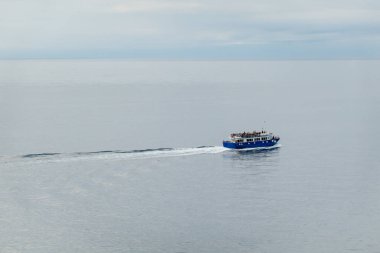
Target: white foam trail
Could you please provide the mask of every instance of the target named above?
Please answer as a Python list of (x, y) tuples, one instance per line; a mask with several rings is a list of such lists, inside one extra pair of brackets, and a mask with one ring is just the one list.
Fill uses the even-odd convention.
[(138, 159), (161, 158), (168, 157), (185, 156), (205, 154), (214, 154), (222, 152), (227, 149), (223, 147), (215, 146), (216, 147), (211, 147), (189, 148), (181, 148), (169, 150), (156, 150), (140, 152), (124, 153), (110, 153), (91, 155), (91, 159), (102, 159), (115, 160), (134, 159)]
[(274, 149), (282, 146), (279, 144), (269, 147), (235, 150), (228, 149), (221, 146), (211, 146), (192, 148), (170, 148), (152, 149), (142, 150), (120, 151), (107, 151), (91, 152), (69, 153), (58, 153), (30, 154), (22, 156), (4, 157), (0, 157), (0, 163), (9, 163), (13, 164), (18, 163), (26, 164), (33, 163), (52, 163), (89, 160), (87, 161), (96, 160), (126, 160), (143, 159), (160, 158), (171, 157), (186, 156), (206, 154), (215, 154), (227, 151), (234, 152), (242, 152), (256, 150), (261, 150)]
[(187, 148), (165, 149), (153, 149), (143, 150), (121, 151), (111, 151), (89, 152), (76, 153), (44, 154), (31, 154), (22, 156), (4, 157), (0, 158), (0, 163), (47, 163), (68, 162), (72, 161), (93, 160), (126, 160), (141, 159), (160, 158), (182, 156), (186, 156), (206, 154), (214, 154), (222, 152), (228, 149), (219, 146), (212, 146), (208, 147)]

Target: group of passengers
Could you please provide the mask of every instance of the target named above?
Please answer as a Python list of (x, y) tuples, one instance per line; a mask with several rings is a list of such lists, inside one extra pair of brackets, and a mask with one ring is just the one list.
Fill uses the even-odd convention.
[(261, 136), (259, 135), (266, 132), (263, 130), (260, 132), (255, 132), (257, 131), (251, 132), (235, 133), (231, 134), (231, 137), (238, 137), (247, 138)]

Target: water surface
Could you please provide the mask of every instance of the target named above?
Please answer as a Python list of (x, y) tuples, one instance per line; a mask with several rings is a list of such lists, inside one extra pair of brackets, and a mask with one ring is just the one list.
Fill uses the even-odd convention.
[[(380, 123), (379, 61), (270, 61), (196, 62), (68, 61), (0, 61), (0, 252), (290, 252), (380, 252), (380, 197), (378, 144)], [(222, 139), (231, 132), (259, 129), (263, 127), (281, 135), (281, 147), (276, 149), (244, 152), (227, 151), (220, 147)]]

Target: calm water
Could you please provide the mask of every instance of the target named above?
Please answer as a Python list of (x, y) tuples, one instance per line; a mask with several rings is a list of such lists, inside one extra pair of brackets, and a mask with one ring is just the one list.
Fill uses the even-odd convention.
[[(380, 137), (380, 61), (182, 62), (82, 61), (0, 61), (0, 252), (236, 252), (380, 252), (380, 161), (378, 141)], [(282, 146), (278, 149), (247, 152), (226, 151), (220, 147), (222, 139), (231, 132), (258, 129), (263, 127), (280, 135)]]

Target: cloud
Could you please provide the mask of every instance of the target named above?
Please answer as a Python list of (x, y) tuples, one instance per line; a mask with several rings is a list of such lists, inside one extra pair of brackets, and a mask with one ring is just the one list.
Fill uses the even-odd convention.
[(222, 48), (219, 53), (224, 54), (228, 48), (239, 48), (241, 55), (249, 48), (260, 48), (262, 55), (271, 54), (270, 50), (291, 45), (296, 49), (306, 47), (322, 51), (330, 45), (351, 49), (358, 52), (363, 48), (380, 52), (380, 0), (281, 0), (188, 0), (68, 0), (64, 1), (52, 0), (48, 3), (44, 0), (36, 0), (32, 2), (25, 0), (0, 0), (0, 32), (2, 36), (0, 43), (0, 52), (20, 52), (24, 50), (43, 52), (47, 50), (53, 51), (71, 50), (78, 52), (85, 50), (132, 51), (136, 49), (139, 53), (150, 52), (149, 50), (175, 50), (179, 51), (194, 48), (205, 54), (212, 48)]
[(174, 2), (162, 1), (158, 2), (141, 1), (137, 2), (133, 2), (113, 5), (111, 8), (112, 11), (118, 13), (123, 13), (144, 12), (187, 12), (201, 9), (202, 5), (198, 3), (193, 2)]
[(285, 22), (289, 23), (296, 22), (302, 22), (320, 24), (347, 24), (347, 25), (363, 23), (371, 23), (373, 22), (380, 23), (380, 10), (361, 10), (339, 9), (325, 9), (323, 10), (308, 10), (301, 12), (296, 12), (292, 11), (277, 13), (260, 12), (255, 15), (253, 19), (268, 22)]

